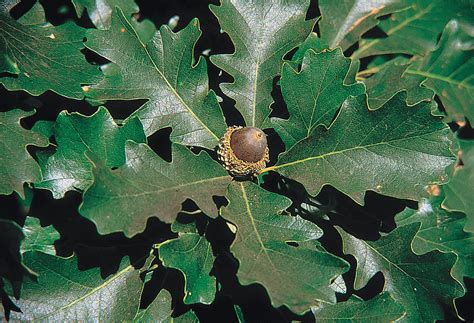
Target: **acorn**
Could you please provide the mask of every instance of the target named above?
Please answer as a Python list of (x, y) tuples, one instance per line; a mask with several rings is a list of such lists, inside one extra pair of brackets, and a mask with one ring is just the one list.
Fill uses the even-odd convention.
[(218, 151), (219, 159), (232, 176), (254, 176), (258, 174), (260, 170), (266, 167), (266, 164), (269, 160), (269, 150), (267, 144), (266, 134), (260, 129), (253, 127), (232, 126), (228, 128), (226, 132), (220, 140)]

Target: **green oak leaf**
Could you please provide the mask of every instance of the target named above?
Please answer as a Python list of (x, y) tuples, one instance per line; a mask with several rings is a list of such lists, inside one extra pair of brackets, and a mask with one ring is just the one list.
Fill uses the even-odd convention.
[(159, 323), (181, 323), (188, 323), (199, 322), (199, 321), (193, 312), (189, 311), (182, 315), (176, 318), (171, 316), (173, 312), (172, 305), (172, 298), (169, 292), (163, 289), (146, 309), (142, 309), (138, 312), (136, 317), (134, 318), (133, 322), (138, 323), (158, 322)]
[(24, 129), (20, 124), (20, 120), (34, 114), (34, 110), (28, 112), (16, 109), (5, 112), (0, 112), (0, 194), (8, 195), (16, 191), (24, 200), (25, 196), (23, 186), (24, 182), (40, 182), (42, 177), (40, 167), (27, 151), (25, 146), (30, 146), (45, 147), (49, 145), (48, 139), (39, 133), (29, 130)]
[(9, 73), (0, 78), (0, 82), (8, 91), (23, 90), (33, 95), (39, 95), (49, 90), (69, 98), (81, 99), (85, 96), (81, 85), (97, 83), (101, 78), (98, 68), (88, 63), (80, 50), (84, 47), (83, 40), (86, 30), (72, 23), (67, 23), (56, 27), (51, 25), (39, 26), (24, 25), (11, 18), (6, 7), (0, 7), (0, 71)]
[(129, 237), (141, 232), (145, 229), (148, 218), (156, 217), (165, 222), (173, 222), (181, 208), (181, 204), (188, 198), (192, 199), (206, 215), (217, 217), (217, 208), (211, 196), (224, 196), (226, 187), (231, 179), (223, 167), (215, 161), (204, 151), (197, 156), (185, 147), (177, 144), (172, 145), (172, 163), (167, 162), (154, 153), (147, 145), (128, 141), (125, 146), (126, 163), (115, 171), (98, 163), (94, 168), (94, 183), (85, 191), (80, 209), (81, 214), (94, 222), (97, 226), (99, 233), (104, 234), (121, 231)]
[(454, 1), (436, 0), (411, 0), (409, 6), (405, 10), (392, 14), (389, 19), (384, 19), (378, 26), (388, 37), (373, 39), (364, 39), (360, 42), (358, 50), (354, 53), (352, 57), (357, 58), (381, 54), (386, 54), (399, 53), (423, 55), (435, 48), (439, 35), (450, 19), (455, 18), (464, 13), (472, 12), (470, 7), (469, 0), (465, 1), (461, 0)]
[(402, 58), (397, 58), (375, 68), (376, 72), (374, 75), (364, 80), (367, 90), (369, 108), (375, 110), (381, 107), (387, 102), (396, 94), (402, 91), (407, 91), (407, 105), (412, 106), (423, 101), (428, 101), (433, 100), (434, 92), (421, 85), (425, 78), (420, 76), (407, 74), (405, 72), (412, 66)]
[(443, 309), (444, 304), (453, 307), (453, 299), (463, 295), (463, 287), (451, 277), (450, 271), (456, 260), (455, 254), (432, 251), (423, 255), (415, 255), (411, 248), (412, 241), (420, 227), (420, 223), (413, 223), (396, 229), (387, 235), (376, 241), (366, 241), (358, 239), (338, 228), (343, 240), (343, 247), (344, 253), (353, 255), (357, 259), (357, 264), (354, 286), (357, 290), (364, 287), (377, 272), (382, 272), (385, 279), (384, 291), (389, 291), (394, 299), (405, 308), (406, 315), (400, 320), (406, 322), (431, 322), (444, 318)]
[(358, 41), (365, 32), (376, 26), (379, 22), (378, 17), (405, 9), (409, 5), (409, 1), (405, 0), (341, 0), (337, 1), (331, 0), (320, 0), (318, 3), (322, 18), (319, 24), (321, 35), (321, 40), (331, 48), (341, 47), (344, 51)]
[(414, 68), (410, 68), (405, 72), (408, 74), (425, 78), (423, 85), (435, 91), (439, 97), (449, 117), (457, 121), (466, 118), (474, 123), (474, 78), (472, 72), (474, 68), (474, 45), (472, 40), (474, 33), (474, 23), (469, 24), (463, 21), (457, 20), (451, 20), (446, 26), (436, 49), (430, 53)]
[(474, 189), (473, 185), (474, 181), (474, 140), (459, 140), (461, 151), (461, 157), (463, 165), (456, 167), (453, 177), (449, 183), (443, 187), (446, 195), (446, 198), (442, 206), (451, 211), (458, 211), (463, 212), (467, 215), (467, 219), (465, 227), (465, 231), (474, 232)]
[(42, 227), (40, 223), (39, 219), (31, 217), (27, 217), (24, 225), (22, 229), (25, 237), (21, 244), (20, 250), (22, 254), (31, 251), (36, 251), (52, 255), (55, 255), (56, 253), (54, 246), (54, 242), (60, 238), (59, 234), (52, 225), (46, 227)]
[[(283, 196), (269, 192), (250, 182), (231, 182), (226, 197), (229, 201), (228, 206), (222, 209), (221, 214), (224, 219), (233, 223), (237, 228), (236, 238), (231, 246), (230, 250), (240, 263), (237, 275), (240, 282), (245, 285), (256, 283), (262, 284), (266, 289), (275, 308), (286, 304), (292, 311), (301, 312), (307, 311), (308, 307), (318, 301), (330, 303), (336, 303), (335, 292), (330, 288), (331, 280), (348, 270), (348, 265), (344, 260), (324, 251), (315, 240), (322, 236), (322, 230), (312, 223), (299, 217), (282, 214), (285, 209), (291, 205), (291, 201)], [(300, 246), (291, 246), (287, 242), (296, 242)]]
[(441, 117), (430, 114), (434, 104), (424, 102), (412, 107), (406, 107), (406, 93), (399, 93), (378, 110), (370, 111), (367, 106), (366, 96), (351, 97), (344, 102), (338, 116), (329, 129), (318, 127), (311, 136), (299, 142), (279, 158), (276, 166), (269, 167), (263, 171), (274, 170), (287, 177), (302, 183), (311, 195), (316, 195), (324, 185), (331, 185), (362, 205), (366, 190), (372, 190), (382, 194), (400, 198), (416, 200), (427, 195), (425, 188), (428, 184), (447, 182), (446, 168), (454, 163), (455, 159), (450, 149), (452, 137), (449, 127), (441, 121)]
[(111, 17), (116, 6), (121, 8), (121, 10), (129, 16), (134, 13), (138, 13), (139, 8), (134, 1), (126, 0), (71, 0), (78, 17), (81, 17), (86, 9), (89, 16), (93, 24), (99, 29), (106, 29), (110, 28), (111, 24)]
[(279, 0), (275, 1), (245, 0), (221, 0), (221, 6), (210, 5), (211, 10), (218, 19), (222, 30), (230, 36), (235, 48), (234, 53), (214, 55), (210, 57), (212, 63), (229, 74), (234, 78), (234, 82), (221, 84), (222, 91), (236, 102), (236, 107), (242, 115), (247, 126), (262, 127), (270, 112), (270, 106), (273, 101), (271, 94), (274, 78), (279, 75), (284, 55), (304, 41), (311, 31), (313, 21), (305, 21), (305, 16), (309, 6), (309, 0)]
[(139, 276), (139, 272), (124, 259), (121, 264), (118, 272), (108, 277), (104, 280), (101, 275), (100, 268), (95, 268), (84, 271), (79, 271), (77, 257), (63, 258), (45, 254), (40, 252), (31, 251), (24, 254), (24, 262), (39, 274), (37, 282), (25, 281), (22, 288), (22, 298), (16, 302), (21, 309), (23, 313), (12, 313), (11, 318), (14, 321), (56, 322), (61, 321), (125, 321), (133, 319), (138, 311), (140, 296), (143, 284)]
[(341, 48), (336, 50), (317, 53), (312, 50), (307, 50), (302, 63), (301, 71), (294, 70), (289, 64), (284, 64), (280, 83), (283, 96), (287, 105), (291, 117), (287, 120), (272, 117), (272, 122), (288, 148), (292, 147), (297, 142), (310, 136), (318, 125), (329, 126), (341, 104), (350, 96), (356, 96), (364, 93), (364, 86), (360, 84), (354, 84), (356, 80), (351, 80), (352, 84), (348, 85), (344, 83), (347, 74), (351, 63), (350, 59), (344, 57)]
[(212, 248), (210, 244), (205, 237), (198, 234), (197, 231), (191, 233), (187, 225), (186, 232), (179, 232), (178, 238), (167, 241), (159, 245), (159, 256), (164, 266), (174, 268), (180, 270), (183, 274), (185, 278), (185, 289), (184, 304), (190, 304), (197, 303), (210, 304), (214, 301), (216, 290), (216, 279), (209, 274), (213, 266), (214, 258)]
[(403, 306), (401, 305), (392, 298), (388, 292), (384, 292), (371, 299), (366, 301), (356, 296), (352, 296), (348, 300), (332, 305), (324, 305), (320, 307), (312, 307), (311, 309), (317, 322), (358, 322), (362, 323), (369, 322), (373, 323), (374, 322), (392, 322), (402, 317), (405, 313)]
[(174, 33), (168, 26), (162, 26), (148, 43), (143, 43), (138, 35), (137, 30), (125, 16), (120, 8), (116, 8), (112, 18), (110, 30), (88, 30), (86, 46), (114, 63), (104, 68), (105, 79), (100, 83), (91, 87), (88, 92), (88, 98), (95, 100), (121, 100), (147, 99), (149, 100), (129, 117), (137, 116), (141, 121), (148, 136), (162, 128), (172, 127), (170, 138), (173, 142), (213, 149), (226, 129), (223, 116), (214, 91), (209, 91), (206, 62), (203, 58), (194, 63), (193, 52), (194, 46), (201, 33), (197, 19), (192, 20), (190, 24), (178, 33)]
[(291, 61), (287, 61), (286, 63), (292, 66), (294, 70), (297, 70), (298, 68), (303, 62), (304, 57), (306, 53), (310, 49), (317, 53), (321, 53), (330, 47), (322, 41), (315, 32), (311, 32), (304, 41), (304, 42), (299, 45), (297, 50), (293, 56), (292, 55)]
[(50, 190), (55, 198), (62, 198), (67, 191), (76, 190), (84, 190), (93, 182), (92, 164), (85, 153), (94, 155), (95, 161), (99, 160), (109, 168), (121, 166), (125, 161), (125, 141), (130, 140), (137, 142), (146, 142), (146, 138), (140, 121), (136, 118), (129, 119), (125, 124), (118, 126), (105, 107), (101, 107), (91, 116), (85, 116), (78, 113), (70, 113), (63, 111), (59, 114), (54, 125), (53, 130), (57, 145), (55, 154), (48, 153), (38, 154), (39, 161), (43, 174), (43, 180), (35, 184), (35, 188), (41, 188)]
[(450, 213), (440, 207), (444, 197), (440, 196), (429, 199), (422, 199), (417, 210), (407, 208), (396, 216), (396, 220), (397, 226), (401, 226), (416, 222), (421, 222), (421, 227), (414, 239), (412, 245), (413, 251), (418, 254), (423, 254), (434, 250), (438, 250), (444, 252), (454, 252), (458, 258), (452, 270), (452, 276), (462, 284), (464, 275), (474, 279), (474, 234), (463, 231), (466, 221), (466, 216), (461, 213)]

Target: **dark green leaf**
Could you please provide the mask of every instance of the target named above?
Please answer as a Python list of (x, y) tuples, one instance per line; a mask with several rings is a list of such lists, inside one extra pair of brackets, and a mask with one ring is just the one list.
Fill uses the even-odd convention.
[(463, 166), (459, 165), (457, 166), (452, 180), (445, 186), (443, 186), (446, 194), (446, 198), (442, 205), (452, 211), (459, 211), (464, 212), (467, 216), (467, 220), (465, 230), (470, 232), (474, 232), (474, 185), (473, 187), (474, 179), (474, 140), (459, 140), (461, 151), (461, 155)]
[(100, 79), (100, 73), (98, 68), (88, 63), (80, 51), (83, 47), (83, 39), (85, 35), (85, 30), (72, 23), (68, 23), (55, 27), (50, 25), (44, 26), (31, 26), (23, 25), (13, 19), (5, 8), (0, 7), (0, 71), (15, 75), (6, 75), (0, 78), (0, 84), (4, 85), (7, 90), (24, 90), (33, 95), (40, 95), (46, 91), (51, 90), (66, 97), (76, 99), (81, 99), (85, 96), (81, 85), (97, 83)]
[(296, 70), (303, 62), (304, 57), (307, 51), (311, 49), (317, 53), (327, 50), (330, 47), (322, 41), (315, 32), (311, 32), (308, 36), (303, 43), (301, 43), (291, 60), (287, 62), (289, 64)]
[(338, 229), (343, 239), (343, 248), (345, 253), (353, 255), (358, 262), (354, 285), (356, 289), (363, 288), (377, 272), (382, 272), (385, 280), (384, 291), (390, 291), (392, 297), (405, 308), (406, 314), (401, 321), (410, 322), (431, 322), (444, 318), (443, 306), (453, 306), (453, 299), (463, 295), (463, 287), (449, 275), (457, 257), (452, 253), (441, 253), (436, 250), (423, 255), (415, 255), (411, 249), (411, 244), (421, 224), (413, 223), (396, 229), (389, 234), (376, 241), (366, 241), (360, 240), (346, 233), (342, 229)]
[(121, 166), (125, 161), (125, 141), (130, 140), (137, 142), (145, 142), (146, 138), (140, 121), (136, 118), (132, 118), (121, 127), (116, 124), (106, 108), (102, 107), (90, 117), (75, 113), (61, 112), (57, 118), (53, 131), (57, 145), (57, 150), (53, 155), (44, 153), (38, 155), (43, 174), (43, 181), (34, 185), (38, 188), (44, 188), (50, 190), (55, 198), (62, 198), (67, 191), (74, 190), (84, 190), (93, 182), (92, 165), (85, 153), (94, 157), (94, 161), (99, 161), (109, 168)]
[(423, 83), (423, 85), (435, 91), (439, 97), (449, 117), (455, 120), (464, 120), (465, 117), (474, 123), (474, 79), (473, 75), (474, 65), (474, 44), (472, 40), (474, 35), (474, 23), (470, 24), (456, 20), (452, 20), (447, 25), (438, 44), (437, 49), (428, 55), (416, 67), (407, 69), (406, 74), (422, 77), (426, 79)]
[(474, 234), (465, 232), (463, 228), (466, 222), (466, 216), (461, 213), (450, 213), (441, 208), (442, 196), (429, 199), (423, 199), (419, 202), (419, 206), (418, 210), (406, 209), (396, 216), (397, 225), (401, 226), (415, 222), (421, 222), (421, 229), (418, 231), (412, 244), (413, 251), (419, 254), (423, 254), (434, 250), (438, 250), (444, 252), (454, 252), (458, 258), (452, 270), (452, 274), (459, 282), (463, 283), (463, 276), (474, 278)]
[(118, 272), (108, 277), (104, 280), (101, 276), (99, 267), (84, 271), (79, 271), (76, 257), (64, 258), (57, 257), (33, 251), (24, 254), (24, 262), (39, 273), (38, 282), (25, 281), (22, 288), (22, 299), (17, 302), (23, 313), (13, 313), (10, 318), (14, 321), (56, 322), (63, 321), (123, 321), (132, 320), (138, 311), (140, 295), (143, 283), (140, 279), (139, 274), (127, 261), (123, 260)]
[(21, 253), (25, 253), (29, 251), (36, 251), (52, 255), (56, 255), (55, 254), (54, 242), (60, 238), (60, 236), (53, 226), (42, 227), (39, 220), (37, 218), (27, 217), (24, 225), (22, 229), (25, 237), (21, 245)]
[(211, 61), (234, 78), (234, 82), (221, 84), (221, 88), (225, 94), (236, 101), (236, 107), (242, 115), (247, 126), (262, 127), (270, 112), (270, 106), (273, 101), (271, 94), (274, 79), (280, 72), (284, 55), (304, 41), (310, 32), (313, 25), (313, 21), (305, 21), (305, 17), (309, 4), (309, 0), (280, 0), (276, 1), (238, 0), (234, 1), (222, 0), (220, 6), (211, 5), (211, 9), (218, 19), (222, 30), (230, 36), (236, 51), (232, 54), (211, 55)]
[(359, 58), (379, 54), (401, 53), (422, 55), (434, 49), (439, 36), (448, 21), (465, 13), (467, 15), (472, 14), (469, 0), (445, 1), (447, 0), (411, 0), (409, 7), (402, 11), (392, 14), (389, 19), (384, 19), (378, 26), (388, 37), (373, 39), (366, 39), (360, 42), (360, 46), (353, 56), (355, 58)]
[(373, 323), (376, 322), (392, 322), (402, 317), (405, 313), (403, 307), (392, 298), (388, 292), (384, 292), (367, 301), (362, 300), (356, 296), (352, 296), (349, 300), (332, 305), (324, 305), (320, 308), (316, 307), (312, 307), (312, 311), (315, 317), (317, 322), (358, 322), (362, 323), (369, 322)]
[(344, 81), (349, 69), (351, 59), (345, 58), (340, 48), (335, 50), (317, 53), (312, 50), (307, 51), (302, 63), (301, 72), (296, 71), (288, 64), (283, 65), (282, 76), (280, 82), (283, 96), (287, 105), (291, 117), (287, 120), (273, 118), (272, 122), (288, 148), (292, 147), (295, 143), (310, 136), (318, 125), (324, 125), (329, 126), (337, 110), (349, 96), (356, 96), (364, 93), (364, 86), (360, 84), (345, 85)]
[(409, 75), (405, 74), (406, 70), (410, 68), (410, 64), (406, 62), (403, 58), (396, 58), (379, 67), (375, 67), (376, 73), (368, 79), (364, 80), (367, 90), (369, 108), (375, 110), (381, 107), (387, 102), (396, 94), (402, 91), (407, 91), (407, 105), (411, 106), (423, 101), (429, 101), (433, 98), (434, 94), (432, 91), (420, 85), (426, 78), (415, 75)]
[(404, 9), (408, 7), (409, 1), (405, 0), (373, 0), (369, 1), (363, 0), (341, 0), (337, 1), (331, 0), (321, 0), (318, 2), (322, 18), (319, 25), (321, 33), (321, 37), (322, 41), (328, 44), (330, 49), (340, 46), (344, 51), (359, 40), (362, 34), (374, 27), (379, 23), (378, 17)]
[(401, 92), (379, 109), (371, 112), (368, 108), (365, 95), (350, 98), (345, 101), (337, 118), (329, 129), (320, 127), (308, 138), (301, 141), (280, 157), (276, 165), (265, 170), (275, 170), (287, 177), (301, 182), (311, 195), (316, 195), (324, 185), (331, 185), (349, 196), (358, 203), (362, 205), (366, 189), (394, 197), (417, 200), (426, 195), (425, 186), (429, 184), (446, 182), (447, 178), (445, 170), (455, 159), (450, 150), (452, 135), (448, 126), (441, 121), (441, 117), (431, 115), (432, 103), (421, 103), (413, 107), (406, 107), (406, 95)]
[(169, 27), (163, 25), (146, 45), (139, 37), (136, 29), (118, 7), (112, 17), (112, 24), (109, 30), (90, 30), (87, 35), (87, 47), (115, 63), (103, 69), (106, 78), (99, 84), (90, 88), (88, 97), (95, 100), (118, 100), (149, 99), (146, 103), (131, 116), (138, 116), (144, 127), (146, 135), (150, 135), (162, 128), (172, 127), (171, 140), (178, 143), (214, 149), (226, 128), (225, 122), (214, 92), (208, 90), (207, 66), (204, 59), (199, 59), (197, 63), (194, 62), (193, 53), (194, 46), (201, 33), (196, 19), (178, 33), (173, 33)]
[(29, 116), (33, 115), (35, 111), (26, 112), (21, 110), (17, 109), (5, 112), (0, 112), (0, 194), (10, 194), (15, 191), (24, 199), (23, 183), (28, 182), (37, 182), (41, 180), (41, 171), (39, 166), (26, 150), (26, 146), (31, 146), (46, 147), (49, 143), (47, 138), (40, 134), (23, 128), (20, 124), (20, 120)]
[(231, 178), (220, 164), (212, 160), (206, 152), (195, 155), (185, 147), (180, 145), (172, 145), (173, 156), (170, 164), (156, 155), (148, 146), (128, 141), (125, 148), (126, 163), (116, 171), (98, 164), (94, 170), (94, 184), (84, 194), (83, 203), (80, 208), (81, 214), (95, 222), (101, 234), (122, 231), (129, 237), (144, 230), (148, 218), (155, 216), (165, 222), (173, 222), (181, 208), (181, 203), (190, 198), (209, 216), (217, 216), (217, 208), (212, 199), (212, 195), (221, 196), (225, 195), (225, 189)]
[(184, 300), (185, 304), (199, 303), (206, 304), (212, 303), (215, 297), (216, 289), (216, 279), (210, 276), (210, 272), (213, 266), (214, 258), (210, 243), (202, 236), (196, 233), (179, 233), (179, 238), (167, 241), (159, 246), (159, 256), (164, 266), (178, 269), (185, 275), (185, 295)]
[[(236, 238), (232, 245), (230, 250), (239, 261), (240, 265), (237, 273), (240, 283), (246, 285), (254, 283), (260, 283), (265, 287), (275, 307), (286, 305), (295, 312), (304, 312), (317, 301), (335, 303), (335, 293), (330, 287), (331, 280), (348, 270), (348, 264), (343, 260), (324, 251), (314, 240), (322, 236), (322, 230), (312, 223), (301, 218), (282, 214), (285, 209), (290, 206), (291, 202), (288, 198), (269, 192), (250, 182), (232, 182), (228, 189), (226, 197), (229, 201), (229, 205), (222, 210), (222, 216), (237, 226)], [(287, 242), (296, 242), (300, 246), (291, 246)]]

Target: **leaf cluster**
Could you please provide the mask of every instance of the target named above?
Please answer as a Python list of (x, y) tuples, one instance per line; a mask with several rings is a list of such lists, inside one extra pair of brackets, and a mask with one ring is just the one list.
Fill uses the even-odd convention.
[[(195, 4), (197, 18), (174, 16), (167, 24), (153, 16), (147, 5), (123, 0), (66, 0), (61, 7), (37, 1), (6, 0), (0, 6), (0, 319), (19, 321), (184, 321), (210, 321), (219, 313), (229, 321), (281, 321), (426, 322), (474, 319), (471, 307), (474, 273), (474, 93), (474, 17), (470, 0), (339, 0), (223, 0), (205, 7)], [(254, 178), (232, 178), (217, 160), (216, 148), (228, 125), (259, 127), (267, 133), (271, 162)]]

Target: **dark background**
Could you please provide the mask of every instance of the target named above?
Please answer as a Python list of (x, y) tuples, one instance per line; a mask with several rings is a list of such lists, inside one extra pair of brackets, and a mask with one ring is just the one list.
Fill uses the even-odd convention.
[[(104, 277), (115, 272), (123, 256), (129, 256), (139, 267), (153, 244), (173, 237), (169, 226), (154, 219), (149, 220), (146, 231), (128, 240), (122, 233), (99, 236), (92, 222), (81, 217), (76, 211), (82, 199), (79, 192), (69, 192), (62, 200), (54, 200), (50, 192), (43, 190), (33, 190), (31, 208), (25, 208), (15, 195), (0, 197), (0, 217), (13, 219), (22, 225), (26, 215), (39, 217), (43, 226), (52, 224), (61, 234), (61, 238), (56, 244), (58, 253), (64, 256), (78, 254), (80, 270), (100, 266)], [(319, 225), (326, 232), (321, 241), (327, 250), (348, 260), (355, 267), (355, 258), (342, 254), (340, 239), (333, 225), (338, 225), (360, 238), (374, 240), (380, 237), (380, 232), (389, 232), (395, 228), (393, 217), (406, 207), (417, 208), (416, 202), (399, 200), (368, 192), (365, 206), (361, 207), (331, 187), (325, 187), (317, 197), (310, 197), (301, 185), (284, 179), (273, 173), (266, 177), (266, 188), (290, 197), (294, 203), (289, 211), (297, 213)], [(259, 285), (241, 286), (236, 278), (238, 263), (228, 250), (233, 237), (222, 219), (210, 220), (198, 216), (198, 226), (212, 244), (217, 259), (212, 272), (217, 278), (221, 287), (213, 304), (207, 306), (198, 304), (191, 306), (202, 322), (237, 322), (233, 306), (240, 305), (248, 322), (287, 322), (292, 320), (315, 321), (310, 313), (298, 317), (285, 308), (273, 308), (263, 287)], [(194, 16), (199, 18), (203, 34), (195, 48), (196, 57), (209, 48), (212, 54), (233, 52), (233, 45), (226, 34), (221, 33), (217, 21), (208, 8), (209, 0), (172, 0), (167, 1), (137, 0), (140, 9), (139, 20), (149, 19), (158, 27), (167, 23), (171, 17), (178, 15), (180, 19), (175, 31), (184, 28)], [(37, 114), (24, 120), (23, 125), (30, 129), (37, 120), (55, 120), (59, 112), (65, 109), (90, 115), (97, 109), (86, 102), (66, 99), (49, 91), (38, 97), (34, 97), (22, 91), (8, 92), (0, 85), (0, 111), (6, 111), (14, 108), (37, 109)], [(184, 280), (178, 271), (161, 267), (153, 275), (143, 294), (142, 307), (146, 307), (154, 298), (162, 287), (172, 292), (175, 313), (179, 315), (190, 308), (182, 303)], [(48, 21), (57, 26), (71, 19), (83, 27), (94, 28), (86, 14), (78, 20), (71, 4), (65, 0), (42, 0)], [(234, 107), (234, 101), (224, 97), (217, 84), (233, 80), (225, 73), (219, 77), (219, 70), (208, 61), (210, 87), (224, 99), (222, 105), (228, 125), (243, 124), (243, 119)], [(345, 300), (353, 293), (368, 300), (382, 290), (384, 282), (383, 276), (379, 273), (361, 291), (355, 291), (350, 288), (354, 278), (354, 269), (344, 275), (348, 289), (348, 294), (338, 294), (338, 300)], [(167, 160), (171, 159), (170, 129), (162, 129), (149, 138), (149, 144), (155, 152)], [(474, 280), (466, 278), (468, 293), (456, 302), (461, 315), (470, 321), (474, 320)], [(106, 106), (115, 119), (124, 119), (142, 104), (144, 100), (107, 102)], [(274, 116), (289, 117), (275, 79), (273, 112)], [(267, 131), (273, 161), (284, 148), (282, 142), (273, 131)], [(34, 4), (35, 0), (26, 0), (11, 11), (13, 17), (18, 18)], [(107, 61), (84, 49), (85, 55), (90, 62), (100, 64)], [(313, 1), (306, 19), (319, 17), (317, 4)], [(468, 125), (461, 130), (461, 136), (474, 139), (472, 128)], [(376, 37), (385, 37), (382, 31), (375, 29), (365, 36)], [(314, 206), (317, 211), (308, 212), (300, 206), (303, 202)], [(187, 200), (182, 207), (187, 210), (197, 209), (193, 202)], [(446, 320), (456, 321), (454, 314), (450, 309), (446, 309)], [(362, 60), (361, 70), (370, 62), (369, 58)], [(181, 214), (179, 220), (190, 221), (186, 215)], [(357, 47), (352, 47), (345, 53), (349, 55)], [(452, 124), (452, 129), (457, 131), (458, 125)]]

